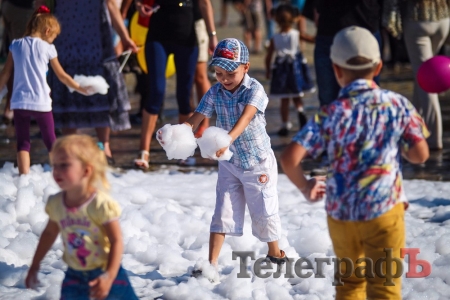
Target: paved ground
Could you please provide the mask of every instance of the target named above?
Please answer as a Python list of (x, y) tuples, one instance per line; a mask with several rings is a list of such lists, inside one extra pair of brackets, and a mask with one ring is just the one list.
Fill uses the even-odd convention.
[[(405, 163), (403, 171), (406, 179), (450, 180), (450, 93), (441, 95), (441, 101), (444, 126), (444, 150), (432, 153), (430, 159), (423, 165), (415, 166)], [(135, 124), (131, 130), (111, 134), (111, 146), (117, 167), (128, 169), (133, 167), (132, 161), (138, 153), (140, 126)], [(151, 167), (150, 171), (162, 168), (172, 170), (187, 171), (202, 171), (216, 168), (216, 162), (201, 158), (199, 152), (196, 152), (196, 167), (180, 167), (176, 160), (168, 160), (163, 149), (159, 145), (156, 140), (152, 140)], [(279, 113), (279, 101), (270, 101), (266, 112), (267, 130), (271, 138), (272, 146), (277, 158), (297, 130), (297, 118), (294, 110), (292, 110), (291, 117), (294, 127), (289, 136), (283, 138), (276, 135), (281, 123)], [(410, 67), (406, 64), (392, 69), (384, 68), (381, 77), (381, 83), (382, 87), (396, 91), (410, 98), (412, 94), (413, 78)], [(16, 145), (13, 126), (2, 126), (0, 130), (0, 167), (6, 162), (15, 162), (15, 149)], [(177, 106), (175, 100), (175, 78), (173, 77), (168, 80), (163, 118), (157, 127), (162, 127), (165, 123), (177, 124)], [(39, 129), (33, 124), (32, 129), (32, 141), (31, 158), (32, 164), (38, 164), (49, 163), (45, 147), (39, 137)], [(217, 29), (219, 39), (230, 37), (242, 38), (242, 30), (239, 24), (239, 17), (234, 10), (230, 8), (230, 21), (227, 27)], [(250, 75), (259, 80), (268, 89), (269, 82), (264, 77), (264, 54), (251, 55)], [(126, 79), (132, 106), (132, 113), (136, 112), (139, 101), (139, 96), (133, 93), (135, 84), (134, 75), (127, 74)], [(317, 94), (306, 95), (304, 99), (307, 116), (311, 116), (318, 108)], [(319, 161), (305, 160), (304, 167), (308, 171), (321, 165)], [(304, 53), (311, 65), (313, 63), (312, 56), (313, 46), (307, 45)], [(219, 14), (219, 5), (221, 1), (213, 0), (217, 21)], [(85, 129), (81, 132), (94, 134), (93, 130)], [(308, 28), (314, 33), (313, 25), (309, 24)], [(0, 105), (0, 110), (3, 111), (4, 100)]]

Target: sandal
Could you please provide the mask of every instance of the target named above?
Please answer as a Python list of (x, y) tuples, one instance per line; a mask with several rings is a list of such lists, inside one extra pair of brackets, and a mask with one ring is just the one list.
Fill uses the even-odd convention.
[[(140, 169), (145, 170), (149, 168), (149, 162), (148, 160), (149, 156), (149, 152), (145, 150), (141, 150), (140, 153), (140, 158), (134, 159), (134, 165), (135, 167)], [(145, 155), (147, 155), (147, 159), (145, 159)]]
[(265, 261), (269, 261), (278, 265), (280, 265), (284, 264), (289, 261), (289, 260), (284, 251), (282, 250), (280, 250), (281, 254), (281, 257), (276, 257), (267, 255)]

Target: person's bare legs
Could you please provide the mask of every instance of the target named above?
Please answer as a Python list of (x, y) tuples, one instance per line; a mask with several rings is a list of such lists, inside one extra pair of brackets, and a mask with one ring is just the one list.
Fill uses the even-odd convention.
[(248, 49), (253, 49), (251, 48), (252, 44), (252, 32), (247, 30), (245, 30), (244, 33), (244, 43)]
[(301, 97), (294, 97), (293, 100), (295, 106), (298, 111), (303, 111), (303, 102)]
[[(142, 124), (141, 129), (140, 146), (140, 150), (142, 151), (144, 150), (150, 152), (150, 145), (152, 136), (154, 131), (155, 131), (156, 123), (158, 118), (158, 114), (152, 114), (148, 113), (144, 108), (142, 111)], [(142, 158), (148, 161), (149, 157), (148, 155), (144, 154)]]
[(255, 29), (253, 33), (254, 42), (253, 43), (253, 51), (254, 53), (258, 53), (261, 52), (262, 46), (262, 33), (260, 29)]
[(290, 99), (288, 98), (282, 98), (281, 101), (280, 112), (282, 123), (285, 124), (289, 121), (289, 109)]
[(6, 97), (6, 103), (4, 109), (4, 121), (11, 123), (11, 122), (13, 118), (13, 112), (10, 108), (10, 105), (13, 87), (14, 70), (13, 69), (10, 77), (7, 82), (7, 87), (8, 91)]
[(186, 115), (182, 114), (179, 114), (179, 124), (182, 124), (188, 120), (192, 114), (193, 113), (191, 113)]
[(307, 118), (304, 112), (302, 97), (294, 97), (293, 100), (295, 106), (297, 110), (298, 117), (299, 129), (303, 128), (307, 122)]
[[(196, 66), (196, 70), (194, 80), (195, 85), (197, 94), (198, 102), (198, 104), (209, 89), (210, 89), (211, 85), (207, 75), (207, 62), (198, 62)], [(208, 126), (209, 128), (209, 118), (204, 118), (202, 122), (200, 124), (198, 131), (201, 131), (201, 134)]]
[(274, 241), (272, 242), (268, 242), (268, 255), (274, 257), (282, 257), (281, 251), (278, 244), (278, 241)]
[(222, 27), (227, 25), (228, 23), (228, 4), (226, 0), (222, 0), (221, 11), (221, 19), (219, 23), (219, 26)]
[(225, 238), (225, 233), (217, 233), (212, 232), (210, 233), (209, 250), (209, 261), (213, 266), (217, 266), (218, 262), (218, 258)]
[(20, 175), (24, 174), (28, 174), (30, 170), (30, 155), (28, 151), (26, 151), (22, 150), (17, 153), (17, 161), (19, 173)]
[(97, 135), (98, 140), (103, 144), (105, 156), (112, 157), (112, 154), (110, 148), (110, 127), (98, 127), (100, 128), (95, 128)]

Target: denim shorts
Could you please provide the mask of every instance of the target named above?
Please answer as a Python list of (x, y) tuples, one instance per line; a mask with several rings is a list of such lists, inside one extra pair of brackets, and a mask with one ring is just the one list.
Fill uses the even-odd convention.
[[(88, 282), (100, 276), (104, 271), (100, 268), (87, 271), (80, 271), (69, 268), (65, 273), (65, 277), (62, 284), (61, 293), (61, 300), (90, 300), (89, 293), (90, 288)], [(124, 299), (131, 300), (138, 299), (132, 287), (125, 270), (121, 266), (114, 281), (109, 294), (105, 299), (109, 300), (118, 299)]]

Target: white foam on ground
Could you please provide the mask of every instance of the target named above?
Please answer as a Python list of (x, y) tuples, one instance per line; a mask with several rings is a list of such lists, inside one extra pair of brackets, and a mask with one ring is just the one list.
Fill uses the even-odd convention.
[[(125, 245), (122, 263), (138, 296), (142, 299), (245, 299), (332, 299), (334, 294), (332, 267), (324, 268), (325, 278), (275, 278), (271, 276), (265, 279), (253, 276), (251, 264), (247, 269), (252, 278), (238, 278), (239, 260), (232, 260), (232, 251), (255, 251), (255, 258), (266, 257), (267, 245), (259, 241), (251, 235), (250, 217), (246, 213), (243, 237), (226, 237), (219, 259), (219, 284), (211, 283), (211, 278), (217, 275), (209, 269), (206, 275), (196, 279), (184, 275), (196, 265), (202, 265), (208, 258), (209, 227), (215, 203), (216, 173), (186, 174), (164, 171), (147, 173), (132, 170), (120, 175), (108, 176), (112, 186), (111, 193), (123, 209), (120, 221)], [(19, 178), (17, 170), (11, 163), (6, 163), (0, 170), (0, 294), (2, 299), (29, 299), (40, 296), (44, 299), (59, 299), (60, 288), (66, 266), (61, 259), (63, 246), (59, 237), (42, 262), (39, 277), (41, 284), (37, 291), (25, 289), (23, 281), (35, 250), (38, 240), (47, 220), (44, 208), (47, 197), (59, 190), (50, 173), (39, 166), (33, 166), (30, 174)], [(432, 274), (425, 278), (403, 278), (403, 299), (450, 299), (450, 212), (450, 185), (445, 182), (414, 180), (405, 182), (405, 189), (411, 204), (406, 214), (407, 247), (421, 248), (417, 259), (427, 259), (432, 265)], [(324, 201), (310, 205), (284, 175), (279, 176), (280, 215), (282, 222), (283, 234), (280, 245), (287, 255), (295, 260), (301, 256), (310, 259), (334, 256), (325, 218)]]

